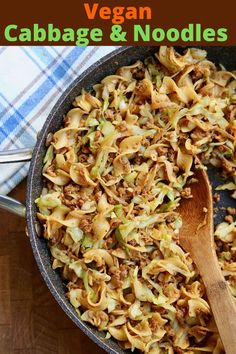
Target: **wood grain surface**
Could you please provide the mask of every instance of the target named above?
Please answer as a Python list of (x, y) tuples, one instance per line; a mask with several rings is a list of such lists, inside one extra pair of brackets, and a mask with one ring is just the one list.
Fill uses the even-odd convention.
[[(19, 217), (12, 215), (7, 212), (0, 210), (0, 354), (89, 354), (93, 353), (100, 354), (106, 353), (96, 345), (78, 329), (68, 317), (64, 313), (52, 296), (45, 284), (39, 272), (33, 257), (29, 240), (25, 233), (25, 221)], [(23, 202), (25, 197), (25, 188), (26, 184), (24, 180), (10, 195)]]

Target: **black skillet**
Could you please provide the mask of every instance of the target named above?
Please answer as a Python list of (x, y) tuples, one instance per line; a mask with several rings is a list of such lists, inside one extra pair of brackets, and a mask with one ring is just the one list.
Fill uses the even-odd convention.
[[(33, 151), (28, 177), (27, 186), (26, 211), (27, 228), (34, 255), (40, 271), (49, 289), (54, 297), (62, 308), (78, 327), (84, 331), (92, 340), (109, 353), (128, 353), (119, 347), (116, 341), (112, 339), (104, 340), (104, 333), (98, 332), (95, 328), (79, 319), (73, 307), (65, 297), (66, 288), (64, 283), (58, 272), (54, 271), (51, 267), (51, 257), (45, 239), (37, 237), (37, 225), (35, 199), (40, 195), (43, 185), (42, 176), (43, 158), (45, 154), (45, 143), (48, 133), (57, 131), (61, 127), (63, 118), (68, 111), (72, 108), (72, 103), (75, 97), (80, 94), (82, 88), (90, 90), (94, 84), (98, 83), (107, 75), (114, 74), (120, 66), (133, 64), (136, 60), (142, 60), (158, 51), (158, 47), (141, 46), (139, 47), (122, 47), (101, 59), (92, 66), (76, 79), (62, 95), (50, 113), (40, 133)], [(221, 63), (229, 70), (236, 69), (236, 47), (204, 47), (208, 52), (208, 58), (215, 63)], [(25, 212), (25, 208), (16, 201), (10, 200), (0, 196), (0, 207), (13, 211), (23, 216)], [(219, 206), (236, 206), (226, 191), (221, 199)], [(215, 170), (210, 170), (209, 175), (214, 187), (221, 182)], [(221, 211), (216, 216), (215, 220), (219, 223), (222, 219), (223, 215)], [(181, 48), (176, 48), (181, 52), (185, 49)], [(20, 161), (21, 157), (14, 159)], [(23, 159), (27, 159), (23, 153)]]

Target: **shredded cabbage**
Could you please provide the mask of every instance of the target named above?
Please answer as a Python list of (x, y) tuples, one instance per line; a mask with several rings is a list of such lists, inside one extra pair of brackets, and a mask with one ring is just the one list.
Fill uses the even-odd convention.
[[(105, 338), (112, 337), (119, 341), (124, 349), (139, 350), (148, 354), (198, 353), (205, 352), (218, 353), (222, 352), (219, 336), (215, 327), (205, 291), (198, 271), (190, 256), (179, 246), (179, 231), (182, 221), (177, 209), (182, 198), (191, 198), (191, 185), (198, 182), (194, 177), (194, 167), (199, 159), (204, 165), (211, 164), (224, 173), (225, 183), (217, 187), (218, 191), (228, 190), (236, 200), (236, 162), (235, 158), (236, 124), (236, 72), (231, 73), (209, 61), (205, 50), (194, 48), (186, 49), (182, 55), (171, 47), (161, 46), (156, 55), (118, 69), (117, 74), (108, 76), (94, 86), (91, 92), (82, 91), (74, 101), (74, 108), (67, 113), (62, 127), (47, 139), (48, 146), (43, 162), (44, 187), (35, 202), (38, 209), (38, 218), (43, 226), (43, 236), (48, 242), (52, 257), (52, 267), (61, 272), (68, 289), (67, 296), (81, 318), (105, 333)], [(235, 208), (229, 208), (225, 220), (216, 226), (214, 236), (218, 258), (224, 276), (232, 293), (236, 297), (236, 236)]]

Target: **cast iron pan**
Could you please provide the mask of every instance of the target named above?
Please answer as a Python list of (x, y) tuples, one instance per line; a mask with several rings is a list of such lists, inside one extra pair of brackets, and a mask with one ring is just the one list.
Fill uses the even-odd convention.
[[(34, 201), (40, 195), (43, 184), (42, 176), (43, 158), (45, 154), (45, 143), (48, 133), (57, 131), (61, 127), (63, 118), (68, 111), (72, 108), (72, 103), (75, 97), (80, 94), (82, 88), (90, 90), (94, 84), (98, 83), (106, 76), (114, 73), (120, 66), (133, 64), (138, 59), (142, 60), (158, 51), (157, 47), (142, 46), (140, 47), (124, 47), (119, 49), (103, 58), (78, 77), (62, 95), (52, 110), (45, 123), (38, 138), (36, 145), (34, 149), (29, 172), (27, 186), (27, 198), (26, 202), (27, 214), (27, 226), (34, 255), (41, 273), (49, 289), (59, 304), (66, 313), (74, 322), (82, 330), (97, 344), (110, 353), (126, 353), (119, 346), (115, 340), (104, 340), (104, 333), (98, 332), (95, 328), (79, 319), (73, 307), (65, 297), (65, 292), (66, 288), (60, 275), (51, 268), (51, 257), (45, 239), (37, 237), (36, 226), (36, 207)], [(216, 63), (222, 63), (227, 69), (231, 70), (236, 69), (236, 47), (204, 47), (208, 52), (209, 59)], [(211, 171), (210, 176), (214, 186), (220, 183), (215, 171)], [(222, 199), (222, 203), (227, 206), (232, 205), (232, 201), (226, 193)], [(221, 221), (222, 215), (217, 215), (217, 222)], [(181, 52), (184, 48), (176, 48)]]

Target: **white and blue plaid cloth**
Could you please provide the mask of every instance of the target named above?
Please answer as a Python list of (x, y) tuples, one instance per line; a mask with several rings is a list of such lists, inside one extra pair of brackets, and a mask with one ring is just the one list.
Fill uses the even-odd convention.
[[(103, 56), (111, 52), (116, 47), (85, 47), (31, 46), (27, 47), (21, 46), (15, 47), (0, 47), (0, 151), (28, 147), (33, 147), (36, 141), (37, 134), (41, 128), (50, 111), (62, 93), (80, 73)], [(0, 181), (0, 194), (6, 194), (16, 186), (27, 174), (29, 163), (1, 164)]]

